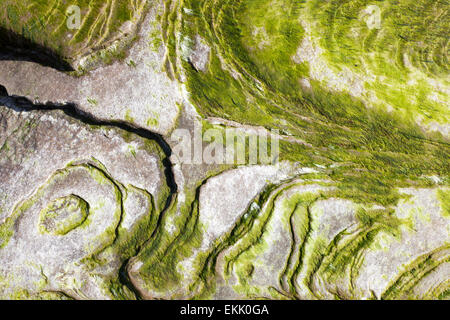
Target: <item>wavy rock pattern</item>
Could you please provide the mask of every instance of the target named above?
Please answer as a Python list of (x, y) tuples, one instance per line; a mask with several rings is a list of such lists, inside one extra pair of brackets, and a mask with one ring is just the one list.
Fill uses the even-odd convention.
[[(159, 214), (164, 207), (169, 193), (162, 162), (164, 155), (155, 142), (140, 138), (120, 129), (89, 127), (69, 118), (60, 112), (53, 111), (22, 113), (2, 108), (2, 162), (0, 174), (2, 178), (2, 198), (1, 209), (3, 221), (1, 228), (1, 261), (2, 297), (28, 297), (51, 291), (75, 298), (108, 298), (133, 297), (133, 293), (118, 281), (118, 273), (124, 261), (130, 258), (151, 235), (156, 226)], [(37, 162), (47, 161), (46, 169), (36, 166)]]
[[(334, 184), (316, 180), (293, 178), (287, 179), (285, 170), (279, 171), (270, 167), (252, 167), (227, 172), (210, 179), (201, 187), (197, 223), (202, 231), (201, 238), (191, 242), (192, 253), (176, 266), (183, 275), (181, 283), (174, 284), (175, 290), (158, 291), (151, 279), (136, 282), (146, 297), (171, 298), (213, 297), (223, 299), (257, 298), (278, 299), (362, 299), (434, 298), (446, 295), (449, 268), (448, 243), (450, 221), (443, 210), (438, 195), (440, 189), (400, 190), (402, 194), (410, 196), (409, 200), (402, 201), (391, 211), (381, 207), (365, 206), (352, 201), (334, 197)], [(226, 182), (246, 180), (249, 173), (256, 178), (251, 184), (231, 183)], [(140, 276), (136, 269), (145, 268), (145, 260), (135, 263), (134, 277)], [(211, 200), (218, 204), (224, 200), (228, 205), (211, 206)], [(266, 184), (264, 179), (257, 181), (261, 175), (273, 183)], [(182, 250), (188, 248), (185, 242)], [(420, 285), (420, 290), (413, 291)]]
[[(43, 1), (29, 0), (31, 1), (4, 1), (0, 10), (1, 22), (1, 27), (7, 29), (24, 38), (24, 42), (30, 41), (32, 45), (36, 44), (52, 50), (54, 54), (71, 63), (74, 67), (89, 68), (85, 59), (95, 60), (102, 59), (119, 55), (123, 49), (132, 38), (141, 19), (142, 14), (146, 7), (146, 1), (119, 1), (115, 0), (101, 1), (88, 1), (82, 0), (69, 2), (57, 0), (47, 2)], [(68, 28), (68, 20), (75, 11), (70, 9), (73, 5), (80, 9), (79, 26)]]
[[(56, 1), (43, 4), (36, 0), (1, 4), (2, 27), (19, 34), (21, 26), (47, 18), (47, 26), (37, 36), (23, 31), (21, 35), (52, 51), (82, 71), (94, 70), (78, 78), (31, 62), (0, 61), (0, 130), (0, 297), (40, 299), (398, 299), (449, 299), (450, 281), (449, 135), (448, 29), (449, 19), (448, 1), (396, 1), (192, 0), (138, 1), (71, 1), (83, 7), (83, 26), (68, 40), (61, 13), (66, 3)], [(279, 163), (271, 165), (180, 164), (170, 150), (177, 146), (171, 132), (178, 127), (192, 134), (199, 124), (222, 132), (229, 127), (243, 129), (248, 136), (259, 134), (257, 129), (279, 129), (280, 145)], [(116, 56), (107, 50), (119, 43), (131, 44), (122, 34), (139, 35), (123, 61), (112, 61)], [(35, 7), (34, 14), (13, 26), (14, 12)], [(97, 58), (112, 65), (97, 64)]]
[[(147, 129), (160, 134), (169, 134), (174, 128), (180, 112), (180, 106), (183, 102), (178, 84), (172, 81), (168, 77), (161, 69), (164, 54), (164, 50), (158, 46), (153, 34), (159, 30), (154, 22), (158, 10), (150, 4), (146, 10), (147, 15), (142, 17), (142, 27), (134, 34), (137, 39), (125, 56), (119, 59), (101, 55), (107, 63), (94, 64), (95, 69), (81, 76), (65, 73), (34, 63), (19, 61), (3, 61), (0, 66), (0, 83), (4, 84), (11, 95), (23, 96), (37, 103), (55, 102), (76, 104), (79, 109), (100, 119), (122, 121), (138, 127)], [(94, 50), (93, 55), (97, 54), (103, 50)], [(90, 59), (83, 59), (84, 63), (89, 63)], [(22, 81), (25, 77), (28, 81)]]

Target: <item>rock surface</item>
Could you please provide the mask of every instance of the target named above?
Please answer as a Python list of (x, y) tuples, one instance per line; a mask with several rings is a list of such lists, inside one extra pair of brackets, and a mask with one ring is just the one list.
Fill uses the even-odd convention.
[(81, 77), (65, 74), (49, 67), (45, 67), (31, 62), (7, 61), (0, 63), (0, 83), (5, 84), (9, 94), (26, 97), (36, 102), (71, 103), (77, 104), (80, 109), (102, 119), (125, 121), (137, 126), (162, 134), (169, 134), (174, 127), (180, 112), (179, 105), (183, 102), (180, 86), (175, 82), (169, 79), (162, 69), (164, 52), (160, 47), (154, 48), (149, 39), (149, 35), (156, 28), (152, 24), (156, 14), (155, 8), (152, 8), (143, 22), (143, 26), (138, 35), (139, 39), (130, 50), (127, 57), (121, 61), (116, 61), (110, 65), (102, 66)]
[[(35, 53), (25, 59), (13, 50), (6, 57), (0, 54), (0, 299), (449, 299), (450, 268), (449, 107), (448, 59), (443, 35), (449, 18), (444, 1), (404, 1), (394, 8), (389, 2), (351, 1), (337, 2), (268, 0), (256, 1), (123, 1), (114, 11), (111, 0), (83, 8), (83, 1), (68, 1), (82, 7), (82, 30), (74, 33), (64, 29), (64, 19), (36, 0), (24, 0), (15, 5), (11, 0), (0, 5), (0, 40), (16, 41), (11, 32), (32, 42)], [(209, 133), (214, 132), (214, 147), (238, 147), (226, 139), (230, 129), (243, 135), (244, 162), (204, 161), (204, 151), (212, 151)], [(17, 33), (25, 20), (12, 27), (13, 11), (36, 6), (30, 20), (42, 18), (42, 11), (50, 12), (48, 27), (59, 25), (58, 33), (44, 28), (39, 38)], [(270, 134), (279, 144), (251, 144)], [(57, 58), (75, 68), (76, 72), (61, 72)], [(272, 162), (250, 161), (270, 150)], [(414, 21), (416, 27), (410, 30), (395, 21)], [(41, 59), (50, 52), (53, 63)]]
[[(148, 239), (167, 198), (168, 191), (162, 160), (164, 155), (157, 143), (113, 127), (91, 127), (69, 117), (60, 111), (47, 111), (19, 112), (1, 106), (1, 152), (0, 169), (1, 189), (1, 261), (2, 297), (14, 296), (16, 290), (27, 297), (49, 291), (62, 293), (66, 296), (93, 299), (134, 295), (117, 283), (117, 289), (124, 293), (112, 292), (111, 288), (121, 264), (136, 250), (136, 246)], [(148, 229), (138, 230), (145, 225)]]

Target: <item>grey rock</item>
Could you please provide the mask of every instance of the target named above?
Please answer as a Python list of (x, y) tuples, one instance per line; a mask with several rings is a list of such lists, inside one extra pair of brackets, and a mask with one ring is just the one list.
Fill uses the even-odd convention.
[[(156, 225), (157, 218), (167, 199), (168, 191), (162, 163), (163, 153), (157, 143), (114, 127), (92, 127), (66, 116), (62, 111), (43, 111), (21, 112), (0, 106), (0, 226), (0, 282), (0, 296), (4, 298), (19, 297), (28, 297), (45, 292), (58, 292), (76, 298), (104, 299), (121, 297), (133, 298), (134, 294), (118, 280), (118, 272), (123, 263), (135, 253), (135, 248), (147, 241)], [(146, 233), (138, 233), (139, 227), (145, 226)]]

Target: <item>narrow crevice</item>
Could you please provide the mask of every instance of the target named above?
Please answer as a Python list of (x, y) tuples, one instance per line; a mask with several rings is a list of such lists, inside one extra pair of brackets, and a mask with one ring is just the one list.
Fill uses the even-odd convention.
[(118, 274), (119, 281), (121, 284), (125, 286), (133, 293), (137, 300), (143, 300), (143, 298), (141, 294), (137, 288), (134, 285), (131, 280), (129, 276), (128, 269), (128, 267), (131, 257), (123, 262), (119, 270), (119, 276)]
[[(148, 140), (154, 141), (160, 146), (164, 153), (165, 157), (162, 161), (165, 169), (164, 171), (167, 183), (172, 195), (177, 192), (177, 185), (175, 181), (172, 164), (170, 158), (172, 151), (169, 145), (160, 134), (158, 134), (143, 128), (136, 127), (130, 124), (120, 120), (102, 120), (97, 118), (91, 114), (80, 110), (75, 103), (67, 103), (63, 104), (55, 103), (36, 104), (27, 98), (13, 95), (9, 96), (3, 86), (0, 85), (0, 103), (11, 109), (21, 112), (40, 111), (61, 111), (68, 116), (86, 124), (92, 126), (113, 127), (118, 128)], [(5, 96), (1, 94), (2, 90), (7, 94)], [(165, 207), (170, 203), (169, 199)]]
[[(165, 179), (170, 191), (169, 195), (158, 219), (157, 225), (159, 225), (164, 214), (170, 206), (178, 190), (173, 171), (173, 165), (170, 159), (172, 151), (169, 145), (164, 139), (162, 135), (150, 131), (146, 129), (133, 126), (123, 121), (117, 120), (101, 120), (90, 114), (79, 109), (75, 103), (67, 103), (63, 104), (55, 103), (48, 103), (42, 104), (33, 102), (27, 98), (13, 95), (9, 95), (5, 87), (0, 84), (0, 104), (15, 111), (21, 112), (44, 111), (61, 111), (68, 116), (85, 124), (93, 126), (110, 127), (118, 128), (138, 136), (142, 138), (156, 142), (162, 150), (165, 157), (162, 161), (164, 168)], [(141, 298), (137, 290), (130, 280), (127, 270), (128, 260), (121, 266), (119, 273), (119, 281), (130, 289), (136, 296), (139, 300)]]

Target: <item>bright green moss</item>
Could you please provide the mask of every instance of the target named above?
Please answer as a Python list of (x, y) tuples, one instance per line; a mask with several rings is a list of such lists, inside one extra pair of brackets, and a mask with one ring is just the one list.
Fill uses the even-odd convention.
[[(121, 38), (124, 40), (123, 34), (133, 32), (133, 30), (123, 30), (127, 22), (135, 26), (140, 22), (142, 14), (146, 7), (146, 1), (92, 1), (84, 0), (62, 1), (55, 0), (49, 1), (34, 0), (18, 1), (9, 1), (3, 1), (0, 11), (0, 27), (11, 31), (27, 39), (36, 44), (51, 50), (56, 54), (69, 62), (91, 53), (91, 51), (106, 47), (116, 40)], [(75, 13), (67, 11), (71, 5), (79, 6), (81, 15), (79, 27), (70, 28), (68, 22)]]
[[(398, 299), (416, 299), (421, 297), (417, 297), (413, 290), (418, 283), (427, 275), (441, 265), (450, 262), (449, 246), (448, 244), (438, 248), (431, 252), (423, 255), (404, 267), (404, 269), (400, 275), (393, 281), (386, 291), (382, 294), (381, 298), (385, 300)], [(441, 287), (439, 288), (437, 296), (433, 297), (434, 299), (438, 298), (448, 290), (449, 281), (445, 281)]]
[(41, 211), (40, 216), (40, 222), (39, 226), (41, 233), (48, 233), (61, 236), (66, 234), (83, 223), (88, 216), (89, 206), (84, 200), (74, 195), (70, 195), (66, 197), (56, 199), (49, 203), (46, 208)]
[[(448, 87), (448, 66), (446, 48), (446, 30), (450, 21), (450, 16), (447, 9), (448, 1), (435, 1), (431, 0), (391, 2), (392, 1), (345, 0), (347, 1), (310, 1), (302, 15), (310, 26), (312, 35), (319, 41), (328, 65), (335, 71), (349, 70), (367, 80), (366, 89), (371, 90), (384, 105), (407, 112), (409, 116), (415, 117), (421, 115), (425, 122), (436, 120), (442, 123), (448, 121), (449, 114), (445, 102), (449, 98), (445, 90), (438, 89), (439, 86)], [(378, 26), (372, 27), (368, 21), (371, 16), (379, 21)], [(433, 99), (433, 95), (439, 97), (440, 103)], [(375, 99), (368, 102), (376, 105)], [(437, 87), (430, 83), (441, 83)]]
[[(448, 184), (450, 148), (447, 139), (438, 133), (427, 133), (416, 123), (419, 116), (423, 124), (448, 122), (447, 93), (438, 87), (448, 88), (448, 63), (445, 51), (449, 19), (446, 1), (375, 1), (381, 10), (382, 29), (370, 29), (361, 14), (373, 1), (358, 0), (304, 1), (275, 0), (233, 1), (166, 0), (160, 13), (161, 36), (151, 35), (152, 49), (159, 49), (161, 40), (167, 49), (165, 69), (172, 78), (184, 81), (192, 102), (203, 117), (213, 116), (245, 124), (280, 130), (281, 134), (292, 137), (292, 141), (282, 140), (280, 159), (299, 163), (303, 166), (320, 168), (320, 172), (302, 178), (328, 180), (333, 188), (322, 193), (294, 196), (284, 203), (283, 225), (293, 241), (283, 269), (278, 276), (282, 291), (272, 288), (266, 290), (250, 284), (260, 257), (267, 251), (268, 230), (276, 201), (295, 184), (268, 185), (226, 235), (212, 244), (206, 252), (197, 253), (203, 239), (203, 227), (199, 222), (199, 193), (202, 183), (186, 186), (186, 200), (181, 204), (175, 197), (161, 217), (161, 211), (169, 197), (170, 189), (164, 184), (157, 200), (147, 195), (154, 207), (131, 231), (119, 227), (124, 212), (116, 211), (117, 225), (106, 230), (99, 241), (109, 240), (104, 254), (120, 252), (123, 259), (136, 254), (143, 263), (140, 274), (150, 292), (175, 292), (183, 281), (185, 272), (179, 263), (197, 254), (191, 270), (197, 276), (188, 288), (193, 298), (209, 298), (215, 293), (218, 256), (226, 251), (224, 271), (225, 279), (235, 274), (239, 283), (233, 289), (246, 297), (256, 298), (268, 293), (274, 298), (300, 298), (299, 288), (304, 289), (307, 298), (324, 298), (323, 292), (315, 287), (317, 281), (346, 283), (343, 292), (332, 292), (335, 299), (358, 298), (353, 284), (364, 261), (364, 254), (384, 233), (398, 239), (400, 227), (411, 222), (394, 217), (393, 210), (402, 196), (397, 189), (404, 187), (429, 187)], [(109, 19), (100, 12), (112, 4), (90, 1), (82, 26), (72, 37), (69, 50), (57, 41), (53, 42), (53, 49), (66, 55), (74, 54), (109, 40), (120, 25), (136, 16), (136, 10), (125, 2), (117, 6)], [(342, 230), (330, 240), (318, 233), (318, 218), (310, 213), (315, 200), (331, 198), (348, 199), (363, 206), (356, 213), (357, 223), (352, 230)], [(436, 251), (421, 257), (406, 268), (381, 298), (390, 299), (413, 297), (413, 289), (422, 278), (443, 263), (448, 263), (448, 256), (441, 257)], [(61, 24), (52, 35), (36, 31), (44, 25), (42, 17), (55, 21), (52, 8), (23, 31), (23, 35), (40, 43), (67, 35)], [(197, 70), (190, 58), (198, 35), (210, 49), (206, 71)], [(122, 203), (127, 193), (136, 188), (123, 186), (109, 178), (105, 168), (101, 167), (95, 175), (97, 183), (114, 183), (117, 203)], [(362, 93), (355, 92), (352, 84), (343, 86), (343, 90), (330, 89), (330, 80), (334, 75), (355, 77), (362, 88)], [(3, 13), (5, 24), (21, 24), (23, 4), (10, 4)], [(112, 279), (108, 289), (115, 298), (129, 297), (129, 293), (116, 279)], [(307, 61), (300, 59), (305, 40), (322, 49)], [(1, 240), (4, 244), (12, 234), (13, 220), (8, 220), (0, 229)], [(440, 285), (429, 293), (431, 297), (448, 297), (448, 282)], [(446, 188), (438, 191), (445, 217), (449, 212)], [(152, 142), (146, 142), (144, 148), (163, 157), (162, 151)], [(323, 62), (326, 75), (321, 80), (314, 59)], [(152, 117), (146, 120), (149, 126), (156, 126), (160, 118)], [(112, 55), (100, 52), (101, 59), (110, 61)], [(35, 0), (38, 9), (51, 5)], [(366, 209), (375, 204), (386, 208), (377, 210)], [(101, 258), (93, 257), (94, 263), (106, 263)], [(124, 134), (125, 141), (132, 141), (131, 134)], [(438, 184), (425, 177), (439, 177)], [(126, 121), (135, 122), (127, 111)]]
[[(354, 97), (348, 92), (338, 92), (327, 89), (325, 83), (309, 79), (310, 89), (306, 90), (300, 83), (301, 79), (309, 77), (309, 66), (294, 61), (305, 35), (301, 20), (313, 27), (312, 36), (319, 37), (322, 33), (319, 28), (330, 28), (330, 21), (325, 19), (334, 11), (319, 10), (324, 6), (336, 6), (338, 1), (322, 2), (315, 7), (315, 1), (253, 1), (224, 1), (217, 3), (202, 1), (185, 1), (183, 9), (172, 1), (167, 1), (162, 19), (163, 35), (169, 51), (169, 61), (173, 68), (182, 66), (187, 78), (186, 84), (192, 100), (200, 114), (233, 120), (241, 123), (279, 129), (282, 134), (293, 135), (305, 144), (280, 141), (280, 160), (299, 162), (306, 166), (320, 165), (334, 168), (326, 172), (332, 180), (339, 182), (337, 195), (362, 203), (395, 204), (400, 197), (394, 189), (398, 187), (415, 186), (430, 186), (421, 177), (428, 175), (446, 177), (448, 173), (447, 159), (450, 153), (448, 143), (437, 134), (426, 134), (415, 122), (411, 108), (417, 108), (408, 99), (413, 98), (424, 108), (433, 109), (434, 115), (428, 113), (429, 119), (443, 120), (447, 111), (442, 109), (444, 105), (427, 99), (435, 90), (428, 81), (429, 74), (414, 78), (407, 90), (404, 84), (398, 85), (399, 81), (410, 82), (410, 78), (401, 78), (402, 72), (393, 72), (378, 84), (368, 82), (366, 90), (373, 90), (383, 103), (368, 107), (364, 97)], [(205, 72), (196, 70), (190, 62), (187, 54), (179, 48), (185, 43), (191, 51), (197, 34), (211, 47), (208, 67)], [(335, 62), (329, 64), (331, 69), (353, 64), (353, 59), (360, 59), (360, 53), (343, 43), (341, 53), (339, 43), (329, 40), (333, 48), (323, 47), (325, 55), (343, 55), (341, 60), (330, 57)], [(366, 6), (364, 1), (346, 2), (338, 14), (342, 28), (347, 28), (345, 23), (365, 26), (366, 22), (357, 20), (358, 14)], [(388, 92), (393, 88), (399, 88), (401, 96)], [(386, 112), (386, 104), (394, 106), (394, 112)], [(351, 67), (352, 72), (360, 72), (361, 65)], [(362, 43), (356, 38), (350, 38), (357, 46)], [(179, 13), (176, 21), (170, 11)], [(316, 23), (310, 19), (311, 15), (320, 20)]]

